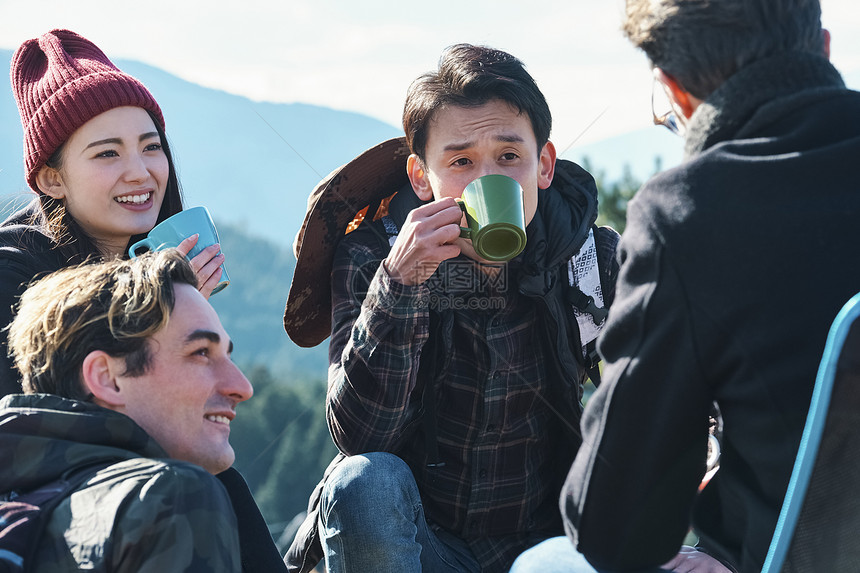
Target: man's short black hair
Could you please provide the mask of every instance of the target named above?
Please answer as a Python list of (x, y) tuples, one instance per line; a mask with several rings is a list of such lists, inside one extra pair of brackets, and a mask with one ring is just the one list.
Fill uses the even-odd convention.
[(520, 60), (505, 52), (487, 47), (464, 44), (457, 44), (446, 49), (441, 56), (437, 70), (420, 76), (411, 85), (408, 91), (403, 114), (403, 125), (407, 141), (411, 151), (423, 160), (425, 152), (429, 125), (437, 111), (447, 106), (477, 107), (494, 100), (504, 101), (529, 117), (540, 151), (549, 139), (552, 119), (546, 99)]

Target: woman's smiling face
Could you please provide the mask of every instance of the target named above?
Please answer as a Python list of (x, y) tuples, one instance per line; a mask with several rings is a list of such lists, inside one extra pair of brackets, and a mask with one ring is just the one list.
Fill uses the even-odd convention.
[(58, 170), (44, 166), (38, 177), (39, 188), (49, 196), (63, 200), (67, 212), (96, 243), (105, 256), (122, 254), (131, 236), (149, 232), (155, 225), (164, 198), (169, 172), (168, 160), (162, 148), (161, 139), (149, 114), (142, 108), (125, 106), (112, 109), (96, 116), (84, 124), (71, 135), (63, 147), (61, 164)]

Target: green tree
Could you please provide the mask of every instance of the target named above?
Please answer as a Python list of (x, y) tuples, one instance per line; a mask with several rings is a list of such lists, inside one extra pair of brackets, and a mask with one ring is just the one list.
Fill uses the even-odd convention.
[(258, 366), (246, 373), (255, 387), (255, 397), (239, 406), (238, 415), (231, 428), (231, 442), (236, 452), (235, 466), (245, 477), (267, 522), (276, 528), (306, 509), (308, 497), (336, 452), (325, 422), (325, 383), (321, 380), (293, 380), (289, 382), (276, 380), (266, 367)]
[(295, 268), (295, 258), (289, 248), (252, 235), (241, 227), (218, 223), (222, 249), (226, 257), (225, 265), (231, 278), (231, 284), (223, 291), (209, 299), (236, 345), (233, 354), (236, 363), (242, 365), (266, 364), (271, 372), (297, 380), (311, 379), (318, 374), (324, 376), (328, 366), (327, 345), (321, 345), (315, 348), (299, 348), (287, 337), (282, 320), (287, 293)]
[(626, 214), (627, 204), (641, 186), (641, 182), (634, 177), (628, 163), (624, 165), (621, 179), (613, 182), (607, 181), (606, 170), (592, 167), (590, 160), (586, 156), (582, 162), (582, 167), (593, 175), (598, 189), (598, 212), (597, 225), (607, 225), (622, 233), (626, 225)]
[[(622, 234), (626, 226), (626, 217), (627, 205), (644, 182), (634, 176), (629, 164), (623, 165), (621, 178), (611, 182), (607, 180), (606, 170), (593, 167), (586, 156), (582, 161), (582, 167), (591, 173), (595, 179), (598, 190), (598, 214), (597, 225), (609, 225)], [(654, 165), (654, 175), (662, 170), (662, 159), (656, 155)]]

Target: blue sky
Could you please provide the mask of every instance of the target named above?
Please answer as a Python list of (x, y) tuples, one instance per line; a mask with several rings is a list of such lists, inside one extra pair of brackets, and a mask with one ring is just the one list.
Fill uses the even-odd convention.
[[(86, 0), (0, 0), (0, 47), (9, 49), (53, 27), (69, 27), (94, 41), (113, 59), (134, 59), (156, 66), (190, 81), (264, 101), (303, 102), (363, 113), (398, 126), (405, 90), (413, 78), (434, 67), (443, 47), (458, 42), (488, 44), (520, 57), (546, 94), (554, 116), (553, 139), (560, 152), (574, 143), (588, 143), (650, 125), (650, 73), (644, 56), (630, 46), (619, 30), (623, 0), (547, 0), (540, 2), (497, 0), (433, 0), (427, 3), (375, 0), (231, 0), (151, 0), (133, 3)], [(860, 78), (860, 5), (854, 0), (822, 0), (823, 24), (833, 32), (832, 60), (844, 74)]]

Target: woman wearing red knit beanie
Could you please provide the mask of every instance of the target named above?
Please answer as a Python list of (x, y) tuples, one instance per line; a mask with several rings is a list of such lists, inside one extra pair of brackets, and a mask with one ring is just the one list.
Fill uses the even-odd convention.
[[(7, 356), (5, 326), (11, 323), (13, 306), (28, 284), (35, 278), (70, 265), (127, 256), (127, 248), (164, 219), (182, 210), (181, 194), (165, 132), (161, 108), (140, 81), (118, 69), (96, 45), (72, 31), (57, 29), (22, 44), (11, 60), (11, 81), (24, 130), (24, 162), (28, 184), (37, 195), (30, 204), (0, 225), (0, 396), (21, 391), (18, 375)], [(243, 571), (278, 571), (286, 570), (263, 518), (242, 476), (233, 467), (217, 475), (229, 494), (237, 521)], [(220, 279), (223, 257), (215, 244), (191, 259), (201, 292), (208, 297)], [(198, 240), (190, 236), (177, 247), (186, 255)]]
[[(37, 195), (29, 205), (0, 224), (0, 329), (11, 322), (13, 305), (32, 278), (74, 264), (126, 256), (128, 246), (150, 231), (156, 224), (183, 209), (180, 189), (164, 130), (164, 117), (154, 97), (139, 80), (119, 70), (95, 44), (71, 31), (57, 29), (22, 44), (11, 60), (11, 83), (21, 117), (24, 135), (24, 164), (28, 184)], [(197, 272), (201, 292), (208, 297), (220, 277), (223, 258), (215, 244), (196, 256), (191, 264)], [(5, 332), (0, 333), (0, 396), (20, 390), (17, 373), (6, 356)], [(186, 255), (197, 240), (190, 237), (179, 247)]]

